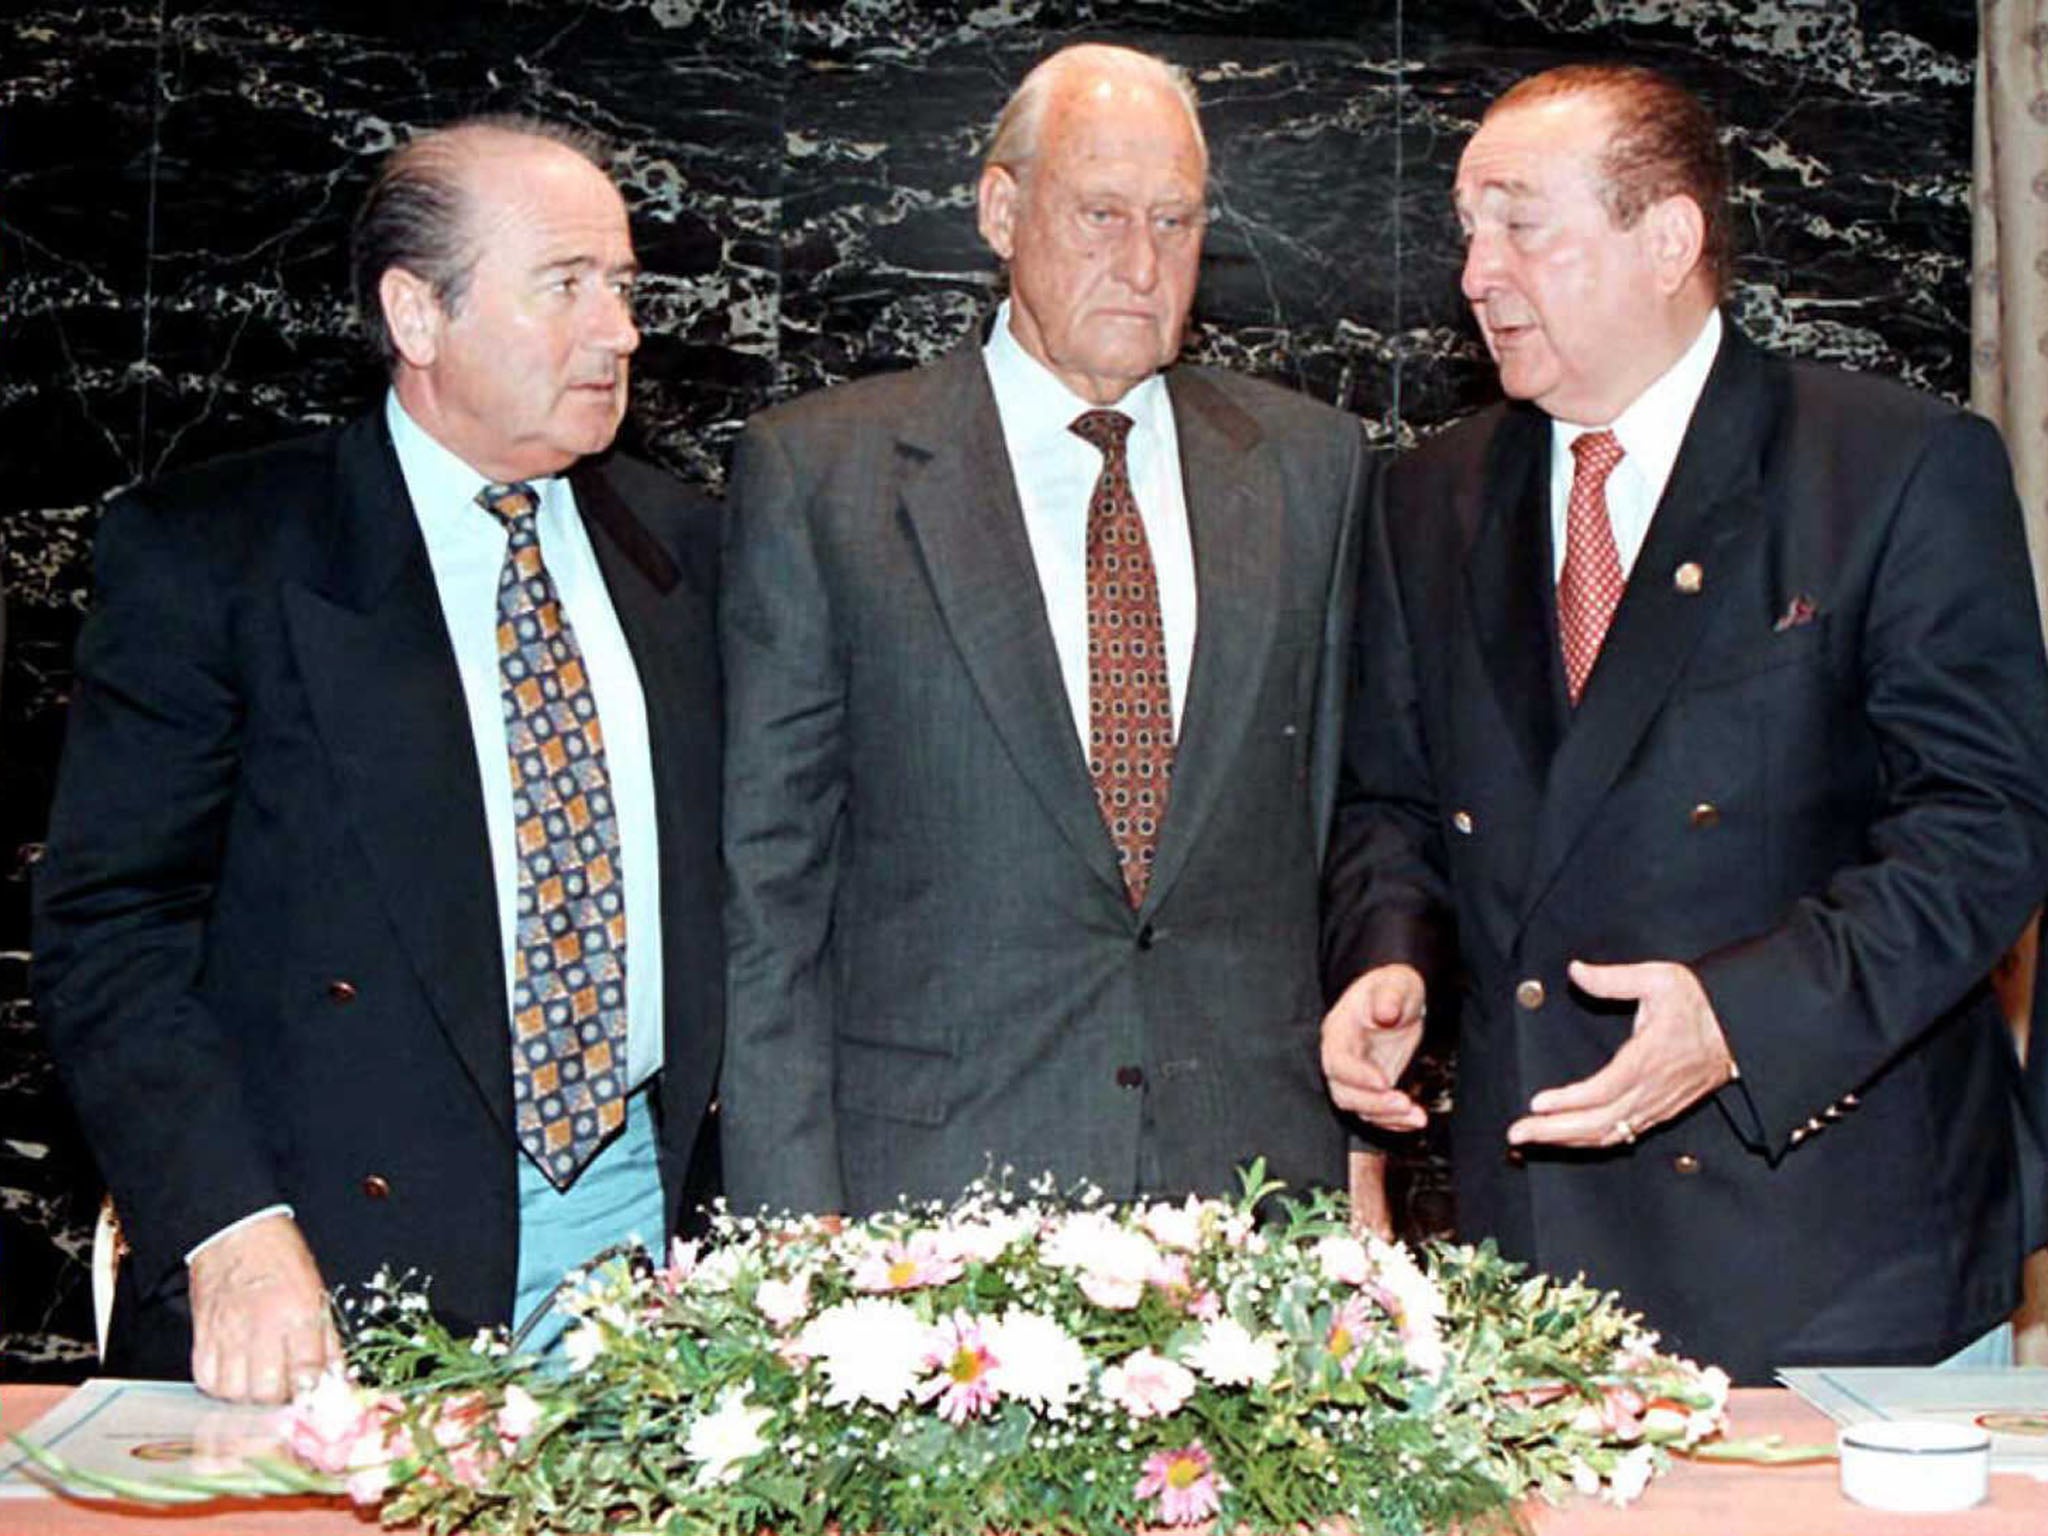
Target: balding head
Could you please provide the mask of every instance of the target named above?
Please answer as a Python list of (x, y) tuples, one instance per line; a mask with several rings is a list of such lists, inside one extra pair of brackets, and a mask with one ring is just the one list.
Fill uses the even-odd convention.
[(1045, 120), (1054, 104), (1084, 92), (1152, 93), (1180, 102), (1206, 171), (1207, 153), (1194, 86), (1185, 71), (1163, 59), (1132, 49), (1108, 44), (1077, 44), (1060, 50), (1033, 67), (1003, 107), (984, 159), (984, 167), (1001, 166), (1020, 174), (1040, 151)]

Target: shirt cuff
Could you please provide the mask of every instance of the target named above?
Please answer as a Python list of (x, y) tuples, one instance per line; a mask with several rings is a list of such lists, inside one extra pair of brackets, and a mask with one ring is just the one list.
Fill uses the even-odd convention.
[(184, 1258), (187, 1266), (202, 1252), (224, 1238), (258, 1221), (274, 1215), (282, 1215), (295, 1218), (295, 1210), (290, 1204), (278, 1203), (257, 1210), (219, 1229), (186, 1252)]

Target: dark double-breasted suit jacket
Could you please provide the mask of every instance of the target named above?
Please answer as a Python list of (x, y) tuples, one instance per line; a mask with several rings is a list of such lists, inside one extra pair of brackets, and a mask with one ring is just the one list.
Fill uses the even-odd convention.
[[(2026, 1206), (2044, 1177), (2033, 1137), (2016, 1138), (2014, 1051), (1984, 979), (2041, 894), (2048, 871), (2048, 689), (2021, 521), (1997, 434), (1982, 421), (1886, 382), (1771, 359), (1729, 329), (1581, 704), (1567, 705), (1559, 678), (1548, 508), (1549, 421), (1527, 406), (1497, 407), (1443, 434), (1395, 468), (1365, 544), (1357, 665), (1362, 681), (1333, 856), (1333, 983), (1392, 959), (1433, 970), (1438, 1014), (1455, 998), (1460, 1055), (1452, 1143), (1460, 1231), (1549, 1269), (1615, 1287), (1679, 1348), (1756, 1381), (1783, 1362), (1930, 1362), (1994, 1324), (2013, 1303)], [(1575, 992), (1565, 973), (1571, 961), (1677, 960), (1696, 969), (1728, 1037), (1741, 1079), (1622, 1150), (1508, 1152), (1503, 1133), (1535, 1092), (1595, 1072), (1626, 1039), (1632, 1010)]]
[(1260, 1155), (1294, 1186), (1341, 1179), (1344, 1142), (1318, 1074), (1317, 867), (1334, 787), (1350, 549), (1367, 468), (1356, 420), (1271, 387), (1194, 367), (1169, 371), (1198, 584), (1198, 633), (1155, 871), (1142, 909), (1130, 908), (1075, 730), (985, 368), (972, 345), (929, 367), (812, 395), (758, 417), (742, 441), (735, 471), (721, 624), (729, 707), (726, 856), (732, 879), (730, 1025), (721, 1103), (727, 1186), (736, 1206), (869, 1210), (906, 1195), (943, 1198), (988, 1170), (1092, 1180), (1113, 1198), (1150, 1190), (1235, 1192), (1234, 1168)]
[[(36, 975), (39, 1015), (133, 1245), (117, 1302), (110, 1366), (182, 1375), (190, 1348), (182, 1254), (223, 1225), (273, 1202), (290, 1203), (329, 1284), (359, 1283), (385, 1264), (431, 1277), (435, 1307), (460, 1326), (506, 1320), (514, 1297), (518, 1223), (509, 1036), (499, 920), (469, 719), (425, 547), (379, 410), (345, 428), (206, 467), (121, 499), (108, 512), (97, 549), (98, 599), (81, 637), (69, 732), (37, 893)], [(723, 985), (717, 853), (719, 723), (714, 625), (717, 511), (652, 468), (617, 457), (578, 465), (571, 480), (644, 692), (657, 795), (666, 1059), (657, 1097), (665, 1189), (677, 1200), (715, 1079)]]

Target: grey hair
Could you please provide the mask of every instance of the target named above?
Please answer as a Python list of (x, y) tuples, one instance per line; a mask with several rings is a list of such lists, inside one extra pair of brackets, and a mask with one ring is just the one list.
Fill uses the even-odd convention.
[(1183, 68), (1157, 56), (1126, 47), (1085, 42), (1065, 47), (1036, 64), (1019, 84), (999, 114), (984, 159), (984, 168), (1000, 166), (1016, 175), (1036, 157), (1045, 114), (1059, 87), (1077, 73), (1092, 72), (1148, 80), (1169, 92), (1183, 104), (1205, 167), (1209, 158), (1199, 114), (1199, 104), (1193, 80)]
[(471, 140), (480, 133), (503, 134), (560, 145), (609, 175), (612, 153), (604, 138), (586, 129), (521, 114), (474, 115), (422, 134), (393, 151), (384, 162), (353, 224), (350, 247), (352, 290), (358, 313), (389, 368), (399, 357), (378, 294), (385, 272), (398, 267), (426, 281), (442, 311), (454, 315), (465, 297), (480, 252), (469, 235), (467, 170), (480, 151)]

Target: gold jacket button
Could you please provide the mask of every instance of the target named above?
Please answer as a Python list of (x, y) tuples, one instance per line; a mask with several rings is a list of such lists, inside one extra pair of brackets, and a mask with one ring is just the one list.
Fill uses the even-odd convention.
[(1455, 811), (1451, 819), (1454, 830), (1463, 835), (1471, 835), (1475, 828), (1475, 821), (1470, 811), (1462, 808)]
[(1546, 1000), (1546, 991), (1542, 982), (1534, 978), (1528, 978), (1520, 982), (1515, 989), (1515, 1000), (1522, 1009), (1533, 1012), (1542, 1008)]
[(363, 1178), (360, 1187), (362, 1192), (367, 1198), (381, 1201), (389, 1198), (391, 1191), (391, 1185), (382, 1175), (371, 1174)]
[(1696, 562), (1688, 561), (1677, 566), (1672, 577), (1674, 588), (1683, 595), (1695, 595), (1703, 588), (1704, 575), (1702, 567)]
[(1694, 805), (1689, 813), (1689, 821), (1692, 827), (1699, 829), (1708, 829), (1718, 825), (1721, 815), (1719, 808), (1711, 802), (1704, 801)]
[(1692, 1153), (1679, 1153), (1672, 1158), (1671, 1165), (1674, 1172), (1684, 1176), (1696, 1175), (1701, 1169), (1700, 1159)]
[(355, 1000), (358, 994), (356, 986), (348, 979), (333, 979), (327, 985), (327, 993), (332, 1002), (339, 1004), (346, 1004)]

